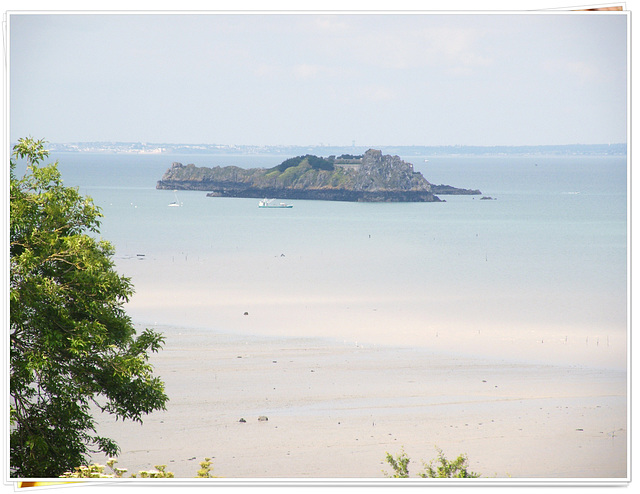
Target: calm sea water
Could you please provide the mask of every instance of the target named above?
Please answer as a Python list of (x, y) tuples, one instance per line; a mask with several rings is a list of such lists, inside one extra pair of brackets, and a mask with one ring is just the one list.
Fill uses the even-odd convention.
[[(427, 344), (445, 336), (460, 340), (472, 334), (494, 331), (504, 340), (535, 333), (532, 340), (598, 342), (600, 349), (617, 341), (615, 358), (625, 358), (624, 338), (627, 327), (627, 174), (626, 157), (404, 157), (432, 183), (480, 189), (491, 201), (472, 196), (442, 196), (444, 203), (377, 204), (296, 200), (291, 210), (263, 210), (254, 199), (207, 198), (205, 192), (156, 191), (155, 184), (173, 161), (199, 165), (275, 166), (284, 159), (276, 156), (115, 155), (62, 153), (57, 155), (66, 185), (77, 186), (103, 208), (102, 236), (116, 245), (117, 270), (131, 277), (137, 289), (128, 309), (137, 323), (193, 326), (233, 332), (317, 336), (383, 343)], [(183, 207), (167, 207), (177, 197)]]

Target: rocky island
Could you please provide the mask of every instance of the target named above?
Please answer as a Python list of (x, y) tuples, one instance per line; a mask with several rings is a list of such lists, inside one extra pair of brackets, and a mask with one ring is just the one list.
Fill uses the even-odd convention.
[(349, 155), (322, 157), (308, 155), (291, 158), (272, 168), (258, 168), (244, 169), (236, 166), (198, 167), (192, 164), (185, 166), (180, 163), (174, 163), (157, 184), (157, 189), (189, 190), (209, 191), (208, 197), (233, 197), (252, 198), (275, 197), (286, 199), (299, 199), (374, 202), (437, 202), (442, 200), (435, 194), (482, 194), (479, 190), (460, 189), (447, 185), (434, 185), (429, 183), (420, 172), (415, 172), (412, 164), (404, 161), (397, 156), (383, 155), (381, 151), (370, 149), (362, 155), (356, 156)]

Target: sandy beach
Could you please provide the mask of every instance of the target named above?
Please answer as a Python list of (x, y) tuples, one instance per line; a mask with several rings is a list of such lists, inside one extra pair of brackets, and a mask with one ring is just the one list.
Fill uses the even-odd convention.
[(625, 370), (572, 364), (545, 364), (497, 358), (482, 358), (419, 347), (357, 344), (326, 339), (267, 336), (241, 336), (204, 330), (157, 327), (166, 337), (165, 349), (151, 357), (157, 373), (164, 379), (170, 400), (167, 410), (146, 417), (143, 425), (106, 419), (98, 431), (116, 439), (122, 449), (118, 465), (136, 473), (162, 463), (178, 477), (194, 477), (203, 458), (212, 457), (215, 476), (232, 479), (383, 479), (392, 468), (385, 461), (386, 453), (397, 454), (404, 450), (411, 459), (410, 472), (414, 477), (440, 448), (450, 460), (462, 453), (468, 455), (470, 469), (489, 479), (625, 479), (627, 475), (627, 386)]

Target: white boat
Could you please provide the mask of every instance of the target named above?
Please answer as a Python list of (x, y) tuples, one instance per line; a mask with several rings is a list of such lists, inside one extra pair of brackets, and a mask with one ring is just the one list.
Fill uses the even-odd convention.
[(261, 208), (291, 208), (294, 206), (291, 204), (287, 204), (283, 202), (277, 203), (273, 203), (273, 200), (266, 199), (262, 199), (264, 200), (259, 201), (258, 207)]
[(170, 203), (168, 206), (171, 207), (178, 207), (182, 206), (182, 203), (178, 201), (177, 195), (176, 191), (174, 191), (175, 201)]

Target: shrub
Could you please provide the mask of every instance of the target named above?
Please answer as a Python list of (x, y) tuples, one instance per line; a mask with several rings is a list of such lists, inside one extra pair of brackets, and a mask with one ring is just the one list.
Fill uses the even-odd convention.
[(438, 453), (437, 462), (434, 469), (434, 459), (428, 465), (424, 464), (426, 472), (418, 474), (422, 477), (437, 478), (478, 478), (480, 475), (474, 472), (468, 471), (468, 459), (466, 455), (462, 454), (457, 457), (455, 461), (449, 461), (444, 455), (441, 449), (437, 449)]
[(200, 466), (201, 468), (197, 473), (197, 477), (200, 478), (215, 478), (215, 476), (211, 475), (212, 470), (213, 470), (211, 466), (211, 459), (209, 458), (205, 458), (204, 461), (200, 462)]
[[(66, 472), (59, 477), (64, 478), (123, 478), (123, 475), (127, 472), (127, 468), (119, 468), (115, 467), (117, 460), (111, 459), (107, 462), (107, 466), (111, 469), (111, 473), (105, 472), (105, 466), (98, 464), (91, 464), (87, 466), (80, 466), (71, 471)], [(131, 473), (130, 478), (174, 478), (174, 474), (166, 470), (166, 465), (156, 465), (153, 470), (144, 470), (132, 475)], [(196, 478), (216, 478), (211, 473), (213, 469), (212, 466), (211, 458), (205, 458), (200, 464), (201, 469), (197, 471)]]
[(402, 449), (401, 453), (394, 458), (391, 454), (387, 452), (386, 457), (386, 461), (391, 465), (394, 470), (395, 474), (390, 475), (386, 472), (384, 472), (387, 477), (396, 478), (409, 478), (408, 466), (410, 459)]
[[(423, 478), (476, 478), (481, 476), (479, 474), (468, 470), (468, 459), (466, 455), (462, 454), (458, 456), (455, 460), (449, 461), (444, 455), (441, 449), (437, 448), (438, 454), (437, 460), (432, 460), (427, 464), (423, 462), (425, 470), (417, 475)], [(408, 467), (410, 460), (403, 449), (399, 455), (394, 456), (387, 452), (386, 456), (386, 460), (392, 467), (394, 471), (393, 475), (384, 472), (387, 477), (396, 478), (409, 478), (409, 474)]]

